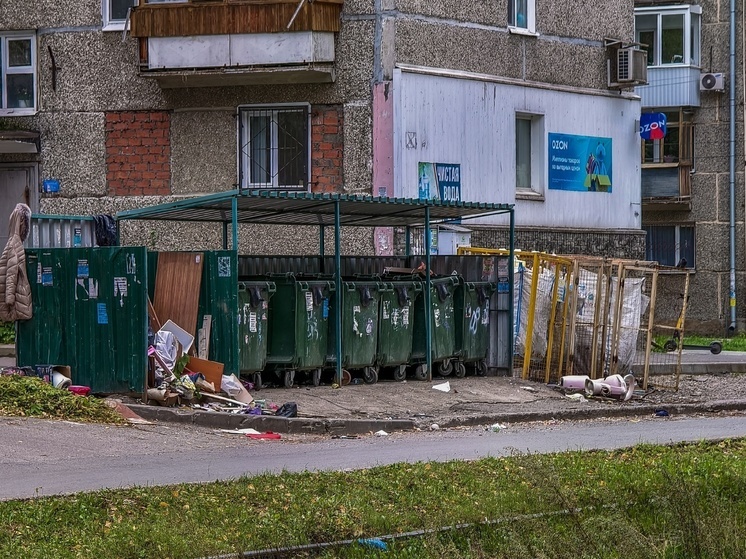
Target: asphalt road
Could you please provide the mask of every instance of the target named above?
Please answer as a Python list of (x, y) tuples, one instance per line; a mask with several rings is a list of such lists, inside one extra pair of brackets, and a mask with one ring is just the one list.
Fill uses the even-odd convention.
[(386, 437), (367, 436), (359, 439), (299, 438), (276, 441), (257, 441), (200, 428), (173, 426), (115, 427), (23, 419), (0, 419), (0, 499), (4, 500), (139, 485), (164, 485), (183, 482), (205, 482), (266, 472), (353, 469), (405, 461), (442, 461), (507, 455), (516, 452), (544, 453), (569, 450), (609, 449), (630, 446), (641, 442), (662, 443), (746, 436), (746, 416), (734, 415), (728, 417), (590, 421), (511, 425), (497, 433), (480, 429), (393, 434)]

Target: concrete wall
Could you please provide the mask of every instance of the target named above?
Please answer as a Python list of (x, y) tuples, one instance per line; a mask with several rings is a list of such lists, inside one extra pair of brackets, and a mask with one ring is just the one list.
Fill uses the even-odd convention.
[[(639, 228), (640, 179), (639, 144), (635, 123), (639, 118), (639, 99), (586, 94), (490, 82), (464, 76), (446, 77), (401, 71), (395, 75), (395, 128), (394, 132), (395, 190), (397, 196), (418, 197), (418, 162), (431, 162), (461, 164), (461, 200), (516, 204), (516, 223), (520, 226), (550, 226), (559, 228), (630, 229)], [(611, 192), (574, 192), (549, 188), (549, 132), (611, 139)], [(517, 199), (516, 186), (515, 118), (517, 112), (541, 115), (544, 131), (537, 138), (541, 146), (533, 165), (542, 185), (543, 199)], [(503, 223), (505, 218), (486, 218), (473, 222), (480, 225)], [(588, 154), (584, 152), (579, 166), (585, 167)]]

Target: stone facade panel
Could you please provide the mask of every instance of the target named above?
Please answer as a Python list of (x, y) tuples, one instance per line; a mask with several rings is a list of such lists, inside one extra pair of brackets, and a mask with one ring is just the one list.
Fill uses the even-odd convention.
[(607, 85), (606, 74), (606, 52), (603, 48), (557, 42), (553, 43), (525, 38), (526, 79), (531, 80), (578, 87), (606, 90)]
[(601, 41), (605, 38), (611, 38), (627, 41), (632, 41), (634, 36), (633, 0), (623, 0), (611, 3), (606, 3), (602, 9), (592, 9), (585, 0), (567, 0), (563, 2), (536, 2), (537, 13), (536, 18), (537, 31), (542, 34), (563, 37), (580, 37), (590, 40)]
[(238, 148), (236, 118), (236, 111), (227, 109), (204, 111), (178, 111), (171, 114), (171, 146), (172, 190), (174, 194), (209, 193), (231, 190), (237, 183), (237, 160)]
[(494, 2), (465, 2), (458, 0), (396, 0), (396, 9), (402, 13), (423, 15), (423, 16), (487, 25), (506, 27), (508, 14), (508, 0), (498, 0)]
[(78, 2), (60, 2), (56, 0), (4, 0), (0, 5), (0, 29), (27, 30), (43, 28), (75, 27), (80, 26), (102, 26), (102, 5), (100, 0), (82, 0)]
[(373, 156), (372, 135), (372, 112), (369, 106), (346, 105), (344, 109), (344, 120), (345, 124), (344, 133), (344, 188), (346, 193), (375, 194), (371, 192)]

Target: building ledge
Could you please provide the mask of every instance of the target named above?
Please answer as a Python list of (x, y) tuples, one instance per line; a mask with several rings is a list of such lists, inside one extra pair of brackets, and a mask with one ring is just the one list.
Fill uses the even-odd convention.
[(308, 64), (274, 67), (228, 68), (202, 69), (154, 70), (141, 70), (140, 75), (157, 81), (161, 88), (213, 87), (226, 86), (279, 84), (314, 83), (332, 83), (335, 79), (334, 64)]
[(687, 197), (682, 197), (678, 198), (642, 198), (642, 206), (643, 210), (652, 211), (691, 211), (691, 198)]

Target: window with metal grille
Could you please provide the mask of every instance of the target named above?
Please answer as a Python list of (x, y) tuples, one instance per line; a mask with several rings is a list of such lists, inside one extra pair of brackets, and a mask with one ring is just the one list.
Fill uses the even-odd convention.
[(239, 112), (240, 122), (239, 142), (240, 148), (240, 183), (242, 188), (295, 189), (307, 190), (309, 182), (309, 112), (307, 106), (285, 106), (281, 107), (255, 107), (241, 108)]
[(686, 225), (649, 225), (642, 228), (647, 232), (646, 247), (646, 259), (667, 266), (677, 266), (683, 268), (695, 268), (695, 227)]

